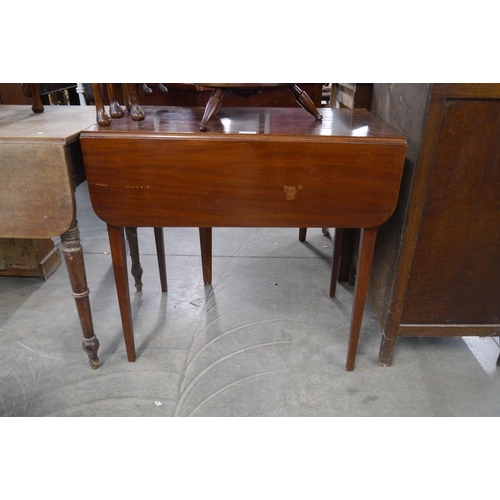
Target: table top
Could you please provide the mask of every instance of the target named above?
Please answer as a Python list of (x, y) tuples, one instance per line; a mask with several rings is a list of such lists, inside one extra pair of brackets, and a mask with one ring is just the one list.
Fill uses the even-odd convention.
[(78, 140), (81, 130), (96, 122), (95, 106), (46, 106), (43, 113), (34, 113), (29, 105), (0, 105), (0, 238), (49, 238), (58, 236), (68, 229), (75, 216), (74, 187), (73, 174), (83, 166), (81, 151)]
[(94, 106), (45, 106), (44, 113), (34, 113), (29, 105), (0, 105), (0, 142), (21, 142), (25, 143), (38, 142), (53, 142), (64, 145), (75, 141), (79, 136), (80, 131), (96, 122), (96, 112)]
[(129, 138), (145, 136), (160, 136), (181, 134), (195, 138), (204, 138), (215, 137), (229, 139), (243, 135), (249, 140), (266, 140), (272, 137), (293, 140), (338, 141), (355, 143), (378, 142), (394, 142), (406, 145), (405, 137), (364, 109), (343, 109), (321, 108), (323, 120), (317, 121), (298, 105), (293, 108), (274, 108), (258, 107), (252, 108), (222, 107), (209, 123), (209, 130), (202, 132), (197, 127), (203, 116), (204, 107), (143, 107), (146, 114), (146, 120), (136, 122), (127, 117), (113, 120), (110, 127), (101, 127), (96, 124), (85, 131), (85, 136), (94, 136), (96, 132), (102, 138), (126, 134)]
[(406, 151), (406, 139), (365, 110), (325, 109), (323, 121), (317, 121), (301, 108), (221, 108), (206, 132), (199, 131), (198, 124), (202, 117), (203, 108), (146, 108), (146, 119), (137, 123), (126, 117), (112, 122), (110, 127), (93, 126), (81, 132), (81, 142), (91, 200), (96, 214), (108, 224), (126, 227), (167, 227), (172, 226), (217, 227), (375, 227), (387, 220), (396, 205)]

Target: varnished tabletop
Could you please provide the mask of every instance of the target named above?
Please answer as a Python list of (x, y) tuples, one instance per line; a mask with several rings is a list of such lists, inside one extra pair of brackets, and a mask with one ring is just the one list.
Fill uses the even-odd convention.
[(130, 137), (147, 135), (158, 136), (182, 134), (200, 138), (223, 136), (227, 138), (244, 135), (250, 140), (254, 136), (259, 140), (279, 136), (293, 140), (323, 140), (331, 141), (337, 138), (343, 141), (348, 140), (353, 143), (371, 141), (375, 141), (405, 144), (406, 138), (364, 109), (340, 109), (322, 108), (323, 120), (319, 122), (299, 108), (251, 108), (223, 107), (212, 120), (208, 132), (199, 132), (198, 125), (205, 110), (201, 107), (143, 107), (147, 117), (142, 121), (134, 121), (127, 117), (113, 120), (110, 127), (101, 127), (96, 124), (85, 131), (85, 137), (92, 137), (96, 131), (100, 136), (112, 137), (117, 134), (121, 136), (125, 133)]

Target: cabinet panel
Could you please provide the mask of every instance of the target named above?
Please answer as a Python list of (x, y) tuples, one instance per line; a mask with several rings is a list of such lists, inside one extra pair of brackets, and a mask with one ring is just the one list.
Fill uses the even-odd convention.
[(437, 152), (428, 189), (418, 241), (414, 256), (403, 315), (402, 323), (423, 324), (495, 324), (500, 322), (500, 152), (498, 132), (500, 128), (500, 100), (448, 99), (445, 105), (439, 136)]

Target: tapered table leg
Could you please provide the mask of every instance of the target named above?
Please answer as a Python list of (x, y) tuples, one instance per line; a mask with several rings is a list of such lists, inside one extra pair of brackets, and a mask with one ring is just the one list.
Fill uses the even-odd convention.
[(140, 263), (139, 250), (139, 246), (137, 232), (137, 228), (125, 228), (126, 237), (128, 242), (131, 260), (132, 262), (131, 273), (134, 278), (135, 282), (135, 287), (138, 292), (142, 291), (143, 286), (142, 279), (143, 271), (142, 267)]
[(83, 338), (82, 347), (87, 354), (89, 359), (89, 363), (92, 369), (97, 369), (99, 364), (98, 352), (99, 342), (94, 332), (89, 297), (89, 290), (87, 284), (83, 253), (81, 245), (78, 224), (76, 219), (67, 231), (61, 235), (61, 240), (66, 264), (74, 298), (80, 321), (83, 334)]
[(165, 257), (165, 252), (163, 231), (163, 227), (155, 227), (154, 230), (156, 247), (158, 264), (160, 277), (161, 288), (162, 292), (166, 293), (168, 291), (167, 286), (167, 277)]
[(108, 224), (108, 234), (112, 259), (119, 306), (127, 354), (128, 361), (133, 362), (136, 358), (132, 319), (128, 278), (125, 244), (124, 228), (113, 226)]
[(334, 246), (333, 255), (332, 267), (331, 272), (330, 295), (331, 299), (335, 297), (337, 283), (338, 281), (340, 265), (341, 257), (341, 252), (344, 228), (335, 228)]
[(367, 292), (377, 232), (377, 228), (366, 228), (361, 230), (357, 266), (357, 272), (351, 321), (346, 367), (347, 371), (353, 371), (354, 367), (359, 338)]
[(201, 257), (202, 263), (203, 280), (205, 285), (208, 285), (212, 283), (212, 228), (199, 228), (200, 238)]

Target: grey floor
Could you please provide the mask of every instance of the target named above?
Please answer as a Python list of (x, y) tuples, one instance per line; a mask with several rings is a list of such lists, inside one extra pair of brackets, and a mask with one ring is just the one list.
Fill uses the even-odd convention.
[(137, 294), (130, 281), (138, 361), (130, 364), (126, 358), (105, 224), (92, 211), (86, 184), (77, 189), (78, 216), (85, 259), (95, 331), (99, 339), (101, 366), (92, 372), (81, 347), (81, 332), (64, 262), (47, 281), (31, 278), (0, 278), (0, 416), (277, 416), (500, 416), (500, 368), (495, 367), (499, 351), (498, 338), (469, 338), (399, 339), (393, 366), (384, 368), (377, 365), (381, 332), (368, 304), (365, 312), (355, 372), (344, 371), (353, 288), (342, 284), (334, 301), (328, 297), (332, 243), (318, 228), (309, 230), (306, 244), (298, 242), (298, 229), (213, 229), (213, 286), (203, 286), (197, 228), (165, 228), (165, 237), (169, 293), (161, 294), (152, 229), (139, 229), (144, 290)]

